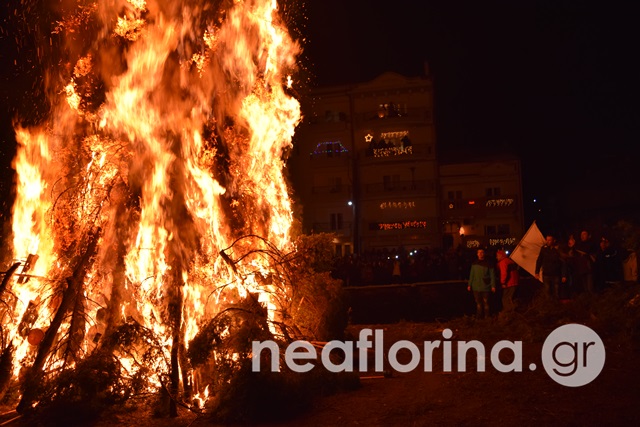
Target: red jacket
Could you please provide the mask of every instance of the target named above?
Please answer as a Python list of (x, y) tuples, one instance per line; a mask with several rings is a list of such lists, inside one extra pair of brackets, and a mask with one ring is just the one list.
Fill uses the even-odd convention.
[(499, 274), (500, 283), (502, 287), (510, 287), (515, 286), (519, 284), (519, 279), (518, 266), (514, 261), (506, 257), (496, 263)]

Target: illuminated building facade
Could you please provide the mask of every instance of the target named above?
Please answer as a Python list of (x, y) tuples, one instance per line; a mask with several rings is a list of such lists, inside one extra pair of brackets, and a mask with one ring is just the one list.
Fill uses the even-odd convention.
[(371, 81), (359, 84), (315, 89), (302, 99), (303, 121), (297, 129), (289, 165), (295, 196), (301, 206), (304, 232), (331, 232), (336, 234), (336, 253), (341, 254), (402, 247), (408, 250), (427, 247), (447, 249), (461, 246), (471, 249), (476, 246), (509, 248), (523, 233), (523, 218), (520, 164), (518, 158), (501, 155), (488, 158), (456, 156), (453, 160), (436, 156), (435, 126), (433, 119), (433, 90), (431, 77), (407, 78), (394, 73), (386, 73)]
[(303, 121), (297, 130), (290, 165), (295, 194), (302, 205), (303, 228), (305, 232), (336, 232), (336, 252), (343, 254), (382, 248), (441, 246), (441, 233), (438, 218), (437, 177), (432, 82), (429, 77), (407, 78), (394, 73), (386, 73), (369, 82), (353, 85), (317, 89), (302, 100)]
[(443, 230), (443, 248), (461, 246), (471, 250), (478, 247), (512, 249), (517, 243), (524, 233), (523, 205), (520, 161), (517, 157), (507, 154), (486, 156), (458, 153), (453, 159), (439, 158), (439, 173), (441, 208), (441, 219)]

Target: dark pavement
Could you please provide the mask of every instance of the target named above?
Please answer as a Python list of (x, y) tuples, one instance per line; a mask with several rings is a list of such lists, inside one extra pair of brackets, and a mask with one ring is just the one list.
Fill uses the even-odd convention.
[[(475, 305), (472, 293), (467, 291), (467, 281), (442, 281), (440, 282), (423, 282), (408, 284), (398, 284), (374, 286), (349, 287), (345, 288), (347, 303), (351, 310), (350, 318), (352, 324), (373, 324), (394, 323), (402, 320), (420, 322), (446, 320), (475, 313)], [(539, 282), (532, 278), (523, 278), (516, 292), (515, 299), (522, 303), (529, 302), (539, 286)], [(497, 291), (492, 297), (492, 312), (497, 312), (500, 308), (501, 292)]]

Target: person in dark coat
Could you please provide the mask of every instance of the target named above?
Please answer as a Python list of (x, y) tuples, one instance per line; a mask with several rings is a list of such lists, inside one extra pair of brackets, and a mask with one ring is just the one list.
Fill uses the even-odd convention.
[(579, 264), (578, 269), (579, 278), (578, 276), (579, 283), (582, 287), (582, 289), (590, 294), (593, 294), (595, 290), (594, 283), (594, 265), (599, 247), (597, 243), (592, 238), (588, 230), (581, 230), (579, 240), (575, 242), (575, 255), (579, 256), (578, 261)]
[(600, 248), (596, 255), (596, 259), (594, 263), (594, 275), (596, 291), (602, 291), (609, 285), (623, 280), (623, 275), (622, 260), (618, 248), (611, 244), (610, 240), (606, 236), (601, 238), (600, 244)]
[(535, 272), (535, 277), (540, 280), (540, 274), (542, 274), (543, 289), (544, 295), (558, 299), (560, 285), (567, 282), (567, 269), (566, 264), (560, 252), (555, 236), (548, 233), (545, 239), (546, 243), (541, 249), (536, 261)]

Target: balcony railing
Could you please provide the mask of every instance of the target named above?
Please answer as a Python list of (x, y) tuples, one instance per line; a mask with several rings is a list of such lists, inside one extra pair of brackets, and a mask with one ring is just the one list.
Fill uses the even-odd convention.
[(361, 161), (366, 163), (383, 161), (410, 160), (414, 160), (428, 158), (432, 156), (432, 151), (431, 146), (424, 144), (414, 144), (407, 147), (399, 148), (401, 147), (376, 148), (372, 146), (359, 151)]
[(485, 212), (507, 212), (515, 210), (518, 205), (518, 200), (517, 196), (506, 196), (484, 197), (461, 199), (451, 199), (443, 201), (443, 211), (446, 215), (447, 212), (454, 212), (458, 213), (462, 211), (466, 212), (471, 211), (477, 211), (481, 210)]
[(316, 127), (320, 126), (328, 130), (344, 130), (348, 129), (349, 125), (349, 119), (347, 115), (339, 115), (337, 116), (315, 116), (307, 117), (305, 124), (310, 125)]
[(355, 121), (360, 123), (374, 121), (386, 122), (397, 121), (407, 121), (409, 120), (414, 121), (431, 122), (431, 111), (427, 108), (405, 108), (400, 107), (394, 114), (382, 114), (378, 109), (371, 111), (355, 114), (354, 117)]
[(381, 183), (365, 184), (365, 192), (368, 194), (379, 194), (392, 193), (396, 194), (405, 193), (420, 193), (435, 194), (435, 182), (432, 180), (415, 180), (413, 181), (401, 181), (385, 183)]
[(351, 194), (351, 185), (335, 185), (333, 186), (316, 186), (312, 187), (312, 194), (323, 195), (347, 195)]
[(313, 223), (311, 228), (313, 232), (318, 233), (324, 232), (327, 233), (334, 233), (346, 236), (350, 236), (352, 229), (352, 222), (348, 221), (349, 222), (338, 222), (334, 223), (326, 222), (317, 222)]
[(310, 162), (309, 163), (310, 167), (317, 168), (341, 168), (350, 167), (352, 159), (351, 153), (347, 152), (344, 152), (339, 154), (328, 155), (325, 153), (313, 155), (312, 153), (309, 157)]

